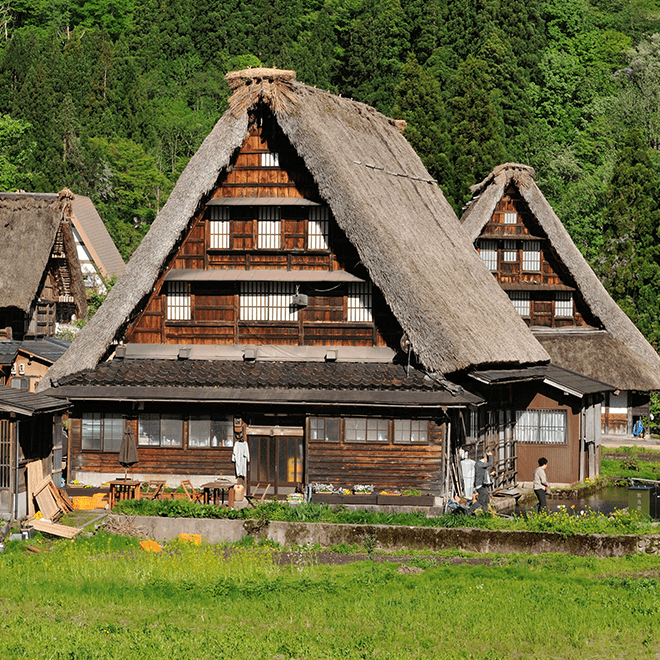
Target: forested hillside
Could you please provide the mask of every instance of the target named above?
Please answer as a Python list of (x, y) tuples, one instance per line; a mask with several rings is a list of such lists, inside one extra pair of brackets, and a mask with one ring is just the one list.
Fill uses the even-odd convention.
[(612, 294), (656, 347), (660, 344), (660, 258), (658, 246), (660, 219), (660, 33), (660, 2), (649, 0), (264, 0), (0, 0), (0, 190), (56, 191), (64, 187), (93, 198), (125, 258), (131, 254), (166, 199), (181, 170), (225, 108), (228, 89), (222, 77), (229, 70), (261, 65), (296, 69), (299, 80), (370, 104), (389, 115), (408, 120), (407, 136), (459, 214), (469, 195), (469, 187), (501, 162), (516, 161), (535, 166), (540, 187)]

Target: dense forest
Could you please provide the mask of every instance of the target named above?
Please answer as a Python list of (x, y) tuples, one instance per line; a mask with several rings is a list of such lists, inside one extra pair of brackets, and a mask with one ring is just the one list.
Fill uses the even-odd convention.
[(369, 103), (388, 115), (408, 120), (406, 135), (459, 214), (472, 185), (499, 163), (512, 160), (534, 166), (540, 187), (609, 291), (657, 348), (660, 344), (660, 156), (660, 2), (654, 0), (239, 0), (0, 0), (0, 190), (56, 191), (65, 187), (93, 199), (125, 258), (131, 254), (166, 200), (180, 172), (225, 108), (229, 91), (222, 77), (227, 71), (259, 65), (296, 69), (300, 81)]

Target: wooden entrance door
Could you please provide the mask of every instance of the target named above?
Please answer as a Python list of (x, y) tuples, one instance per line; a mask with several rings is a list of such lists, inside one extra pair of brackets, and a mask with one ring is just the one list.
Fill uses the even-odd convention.
[(248, 484), (251, 490), (259, 483), (262, 487), (271, 484), (269, 495), (281, 496), (293, 491), (298, 483), (303, 482), (303, 429), (299, 427), (263, 427), (247, 426), (246, 433), (248, 438), (250, 454), (250, 460), (248, 472)]

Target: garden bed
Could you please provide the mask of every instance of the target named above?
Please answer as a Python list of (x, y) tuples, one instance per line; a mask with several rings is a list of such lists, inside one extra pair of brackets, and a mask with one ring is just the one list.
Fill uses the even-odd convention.
[(421, 506), (430, 507), (434, 506), (435, 498), (433, 495), (421, 495), (415, 496), (399, 495), (367, 494), (344, 494), (322, 493), (314, 493), (311, 500), (313, 503), (337, 505), (374, 505), (393, 506)]

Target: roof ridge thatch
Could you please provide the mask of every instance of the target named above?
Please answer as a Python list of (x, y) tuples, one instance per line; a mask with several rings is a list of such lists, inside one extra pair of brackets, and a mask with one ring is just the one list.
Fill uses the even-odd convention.
[(80, 332), (69, 352), (52, 368), (43, 384), (80, 369), (94, 367), (107, 353), (113, 341), (118, 339), (138, 306), (151, 293), (153, 285), (188, 226), (189, 220), (206, 202), (236, 150), (242, 145), (250, 124), (250, 112), (277, 104), (276, 121), (316, 181), (321, 197), (328, 203), (338, 224), (358, 250), (361, 258), (410, 340), (417, 355), (427, 368), (447, 374), (479, 364), (509, 363), (518, 364), (548, 361), (548, 356), (528, 330), (463, 235), (453, 210), (394, 121), (367, 105), (298, 83), (287, 75), (266, 77), (260, 68), (229, 74), (231, 80), (246, 82), (237, 89), (249, 89), (217, 123), (184, 170), (168, 200), (132, 258), (126, 270), (90, 323)]
[(507, 163), (497, 167), (480, 183), (473, 186), (474, 197), (467, 206), (461, 220), (464, 229), (472, 242), (476, 241), (484, 227), (491, 218), (497, 204), (510, 184), (514, 183), (542, 229), (546, 234), (551, 245), (568, 270), (589, 309), (609, 333), (633, 351), (658, 374), (655, 387), (660, 388), (660, 357), (635, 325), (611, 297), (571, 238), (569, 234), (534, 180), (534, 168), (514, 163)]

